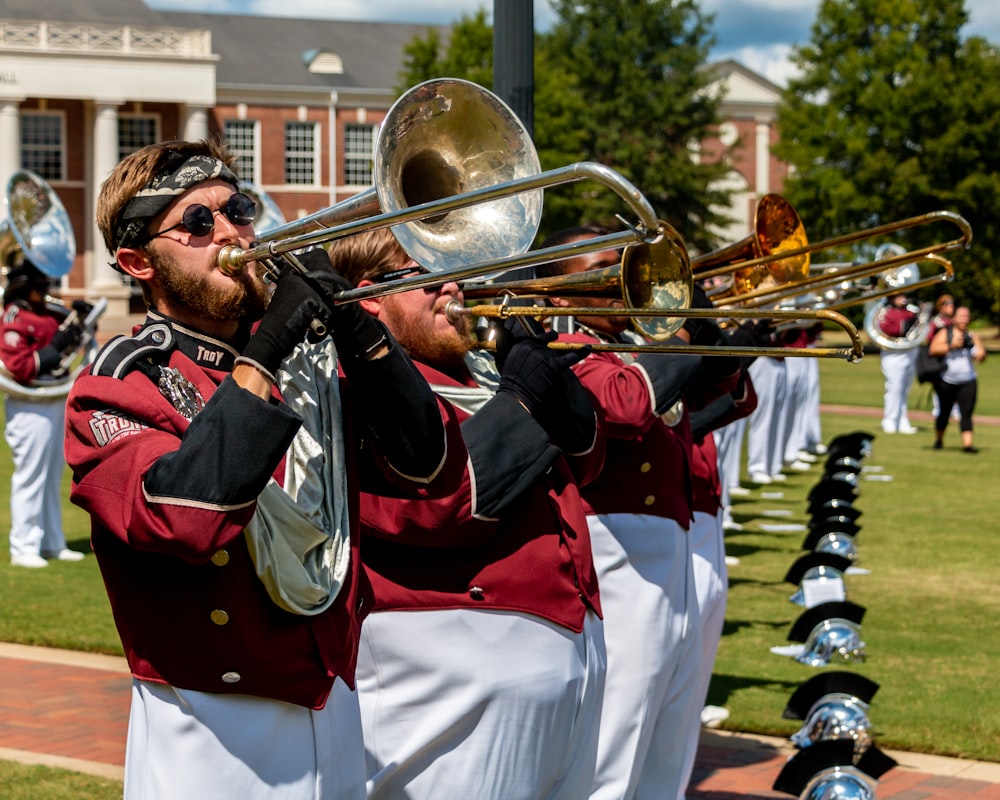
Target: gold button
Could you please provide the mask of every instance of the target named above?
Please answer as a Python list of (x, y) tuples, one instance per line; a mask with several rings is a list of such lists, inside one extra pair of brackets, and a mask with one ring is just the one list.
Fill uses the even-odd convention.
[(230, 559), (228, 552), (224, 549), (220, 549), (211, 558), (212, 563), (218, 566), (224, 566), (228, 564)]
[(644, 502), (646, 506), (650, 506), (654, 504), (656, 500), (655, 496), (650, 495), (645, 498)]
[(231, 671), (224, 673), (221, 677), (223, 682), (232, 684), (241, 681), (241, 675), (237, 672)]
[(648, 462), (644, 462), (640, 467), (640, 471), (643, 473), (648, 473), (651, 469), (651, 464)]
[(210, 617), (213, 623), (220, 626), (228, 624), (229, 619), (228, 613), (220, 609), (216, 609), (211, 612)]

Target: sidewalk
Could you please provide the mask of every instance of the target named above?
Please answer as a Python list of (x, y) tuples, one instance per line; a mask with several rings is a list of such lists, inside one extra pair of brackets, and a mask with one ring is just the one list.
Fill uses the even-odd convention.
[[(67, 769), (122, 780), (131, 680), (123, 658), (0, 643), (0, 759)], [(705, 730), (688, 800), (787, 800), (791, 796), (770, 790), (785, 761), (796, 751), (785, 739)], [(878, 785), (878, 800), (1000, 800), (1000, 764), (966, 761), (892, 751), (886, 751), (900, 764), (885, 775)]]

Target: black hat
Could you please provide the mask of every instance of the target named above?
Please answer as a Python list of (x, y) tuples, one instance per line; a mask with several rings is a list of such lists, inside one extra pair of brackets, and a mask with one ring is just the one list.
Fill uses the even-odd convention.
[(879, 684), (855, 672), (840, 670), (822, 672), (809, 679), (797, 688), (789, 699), (782, 715), (785, 719), (804, 720), (815, 703), (825, 695), (837, 693), (850, 695), (869, 705), (872, 698), (879, 688)]
[(823, 533), (832, 532), (844, 532), (850, 535), (855, 535), (860, 531), (861, 527), (854, 518), (842, 514), (823, 518), (817, 517), (810, 520), (808, 526), (810, 531), (819, 531)]
[(845, 516), (855, 521), (864, 513), (855, 507), (850, 501), (836, 498), (826, 499), (819, 498), (815, 501), (811, 501), (807, 509), (813, 520), (823, 520), (834, 517)]
[[(814, 780), (821, 784), (813, 787), (816, 792), (828, 791), (851, 778), (836, 769), (852, 766), (861, 773), (862, 778), (870, 778), (872, 782), (865, 781), (865, 788), (863, 793), (858, 786), (852, 794), (850, 788), (844, 786), (848, 793), (835, 795), (839, 797), (874, 796), (874, 781), (896, 766), (897, 762), (875, 746), (870, 746), (855, 762), (854, 743), (851, 739), (833, 739), (817, 742), (811, 746), (800, 750), (786, 762), (772, 786), (774, 790), (800, 798)], [(816, 795), (812, 792), (802, 800), (813, 800)]]
[(821, 603), (805, 610), (794, 623), (787, 637), (789, 641), (800, 642), (805, 642), (814, 629), (826, 620), (843, 619), (860, 626), (866, 610), (864, 607), (849, 601), (831, 601), (825, 603)]
[(793, 585), (798, 585), (802, 580), (805, 574), (811, 569), (821, 567), (827, 567), (843, 573), (852, 565), (850, 559), (835, 553), (819, 552), (809, 552), (798, 558), (791, 566), (783, 579)]
[(858, 493), (856, 487), (845, 481), (824, 479), (818, 482), (809, 492), (807, 496), (810, 508), (828, 500), (837, 499), (853, 503), (857, 499)]
[[(833, 464), (826, 468), (820, 479), (820, 482), (833, 481), (846, 484), (851, 486), (857, 489), (858, 483), (858, 473), (862, 470), (851, 467), (845, 467), (837, 464)], [(860, 468), (860, 462), (856, 462)]]
[(854, 432), (840, 435), (831, 440), (828, 446), (828, 453), (840, 449), (857, 453), (863, 456), (868, 454), (872, 443), (875, 438), (875, 434), (864, 431), (856, 431)]
[(35, 266), (29, 259), (25, 258), (18, 265), (10, 268), (6, 273), (7, 285), (4, 291), (5, 303), (20, 297), (26, 297), (32, 289), (36, 288), (43, 292), (50, 286), (50, 278)]
[(827, 528), (822, 527), (810, 530), (806, 535), (801, 546), (803, 550), (814, 551), (823, 539), (831, 534), (838, 534), (847, 537), (852, 541), (856, 539), (857, 533), (860, 528), (856, 528), (853, 532), (845, 528), (845, 525), (838, 525)]

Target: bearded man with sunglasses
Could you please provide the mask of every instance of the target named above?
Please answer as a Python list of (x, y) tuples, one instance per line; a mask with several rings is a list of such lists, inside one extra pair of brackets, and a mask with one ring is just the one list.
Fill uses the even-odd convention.
[[(126, 755), (125, 797), (146, 800), (193, 797), (358, 800), (365, 797), (363, 740), (353, 679), (361, 621), (373, 605), (357, 549), (357, 506), (360, 488), (416, 496), (451, 490), (466, 462), (461, 439), (447, 440), (440, 409), (428, 386), (385, 328), (352, 304), (334, 304), (333, 294), (345, 285), (321, 250), (300, 256), (312, 270), (282, 269), (271, 296), (254, 263), (233, 277), (218, 270), (219, 252), (227, 244), (247, 249), (254, 239), (252, 201), (239, 193), (228, 153), (208, 142), (165, 142), (139, 150), (122, 161), (103, 184), (96, 216), (117, 269), (140, 282), (149, 311), (132, 336), (110, 340), (68, 396), (67, 459), (73, 471), (72, 500), (90, 513), (92, 542), (134, 680)], [(310, 333), (315, 319), (332, 332), (332, 340)]]

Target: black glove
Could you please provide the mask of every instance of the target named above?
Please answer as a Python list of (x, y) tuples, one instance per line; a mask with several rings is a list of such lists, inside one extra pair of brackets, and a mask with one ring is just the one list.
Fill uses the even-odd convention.
[(773, 321), (769, 319), (762, 320), (746, 320), (737, 328), (730, 333), (729, 337), (732, 344), (739, 346), (768, 346), (772, 344), (771, 336), (773, 332)]
[(331, 334), (341, 356), (350, 358), (366, 357), (387, 341), (384, 328), (374, 317), (362, 309), (358, 302), (336, 303), (335, 297), (338, 292), (354, 289), (352, 284), (335, 271), (326, 250), (316, 248), (297, 255), (298, 260), (309, 270), (308, 278), (316, 284), (316, 289), (323, 296), (328, 309), (322, 320), (331, 330)]
[(566, 387), (564, 372), (587, 356), (591, 350), (590, 346), (575, 350), (561, 351), (548, 348), (547, 343), (556, 340), (556, 331), (549, 331), (541, 336), (521, 338), (512, 346), (503, 363), (498, 391), (515, 395), (532, 415), (536, 415), (546, 404), (562, 397)]
[(530, 317), (520, 316), (510, 316), (503, 320), (501, 324), (494, 326), (494, 332), (493, 341), (495, 342), (494, 357), (498, 369), (502, 374), (504, 364), (514, 345), (521, 340), (537, 336), (544, 336), (546, 333), (544, 328), (538, 320)]
[(94, 308), (93, 304), (81, 299), (77, 299), (72, 302), (71, 307), (76, 312), (78, 319), (82, 322)]
[(64, 353), (79, 344), (82, 338), (84, 331), (84, 327), (80, 324), (74, 323), (58, 330), (51, 340), (50, 344), (54, 349), (60, 353)]
[[(720, 331), (717, 325), (709, 318), (687, 318), (682, 326), (684, 330), (688, 332), (691, 345), (702, 345), (711, 346), (717, 344), (720, 338)], [(693, 290), (691, 308), (696, 309), (711, 309), (716, 308), (700, 285), (695, 284)]]
[(260, 367), (273, 378), (282, 361), (305, 339), (314, 319), (322, 321), (329, 316), (330, 309), (324, 297), (321, 281), (312, 278), (311, 274), (302, 274), (294, 270), (287, 270), (279, 277), (274, 293), (257, 329), (244, 349), (241, 357)]

